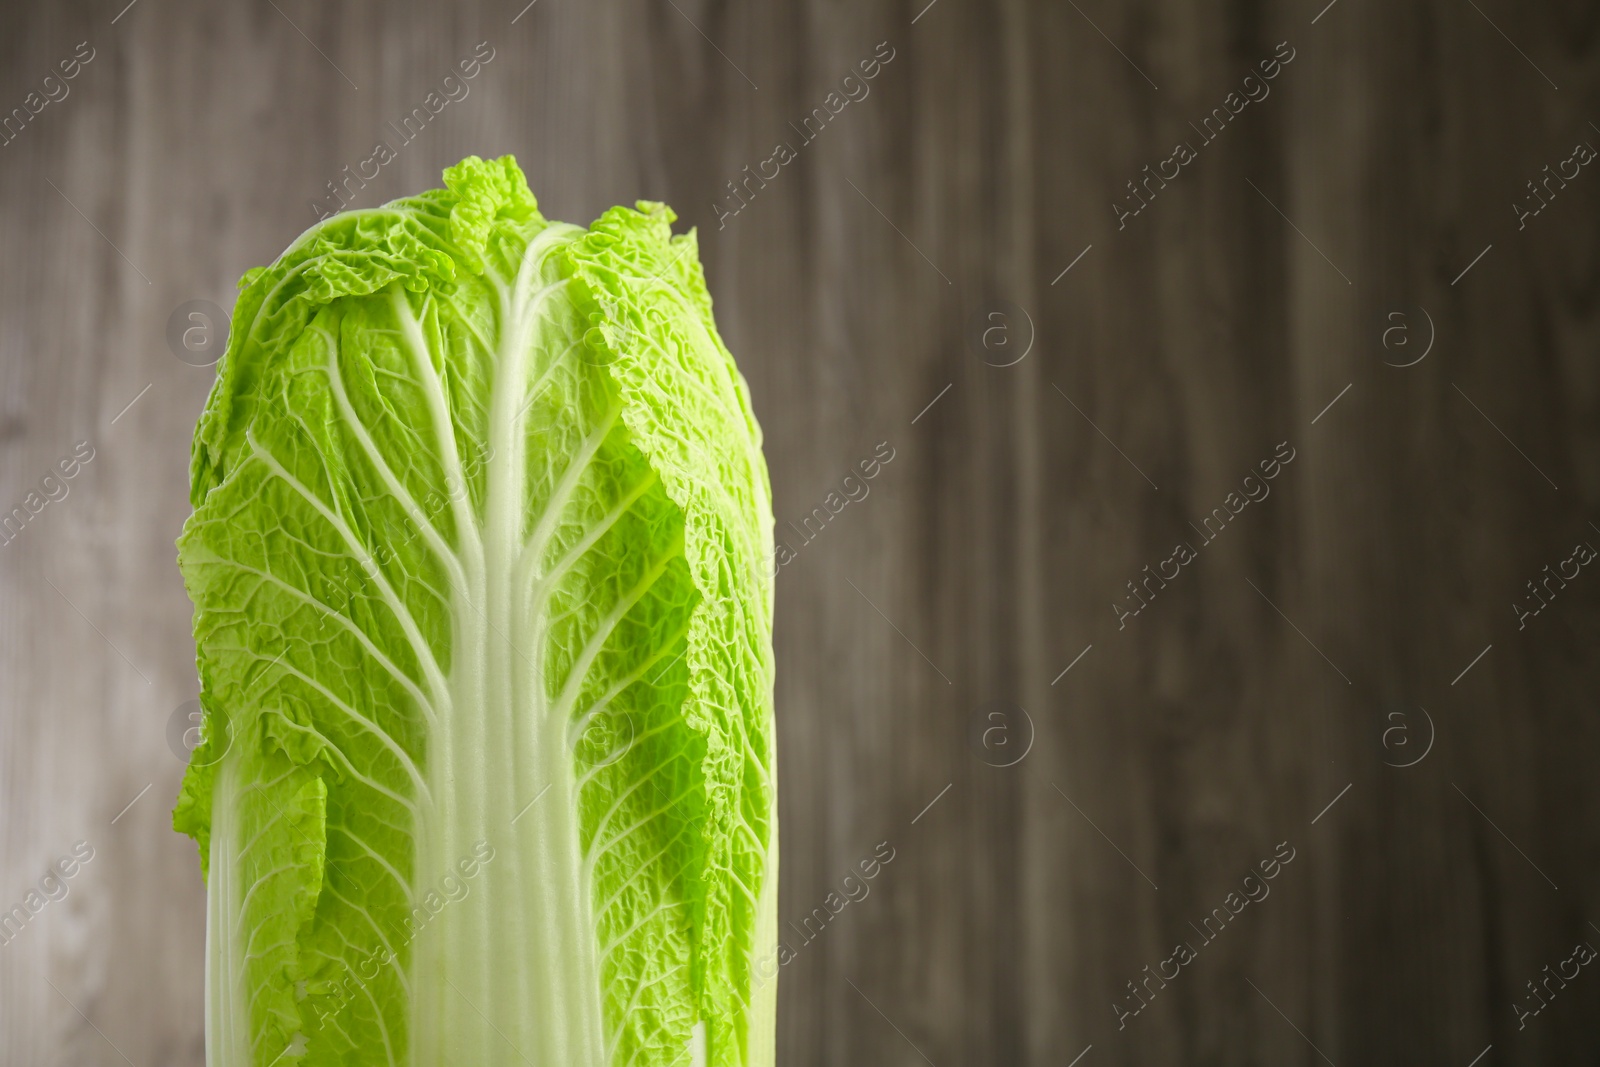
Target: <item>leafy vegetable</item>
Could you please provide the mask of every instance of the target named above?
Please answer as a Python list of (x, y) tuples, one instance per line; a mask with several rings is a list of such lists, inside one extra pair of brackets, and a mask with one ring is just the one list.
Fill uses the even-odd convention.
[(192, 445), (192, 515), (179, 541), (179, 563), (193, 602), (205, 724), (174, 811), (174, 827), (196, 838), (208, 879), (207, 1047), (210, 1067), (355, 1064), (400, 1067), (771, 1065), (776, 982), (757, 968), (774, 948), (777, 847), (772, 709), (770, 490), (747, 390), (716, 330), (693, 235), (671, 236), (672, 211), (656, 202), (608, 211), (589, 230), (544, 220), (514, 160), (468, 158), (445, 172), (445, 189), (318, 223), (276, 261), (243, 277), (231, 340)]

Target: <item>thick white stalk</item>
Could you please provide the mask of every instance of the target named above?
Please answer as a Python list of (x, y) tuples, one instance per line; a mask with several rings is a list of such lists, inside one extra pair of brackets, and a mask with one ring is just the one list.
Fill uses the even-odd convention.
[(243, 990), (243, 963), (235, 931), (242, 891), (237, 881), (235, 867), (238, 848), (233, 760), (224, 759), (215, 770), (207, 895), (207, 953), (205, 969), (206, 1062), (211, 1067), (252, 1067), (248, 1003)]
[(478, 862), (462, 899), (445, 905), (420, 934), (413, 969), (413, 1067), (445, 1067), (456, 1064), (525, 1064), (529, 1067), (605, 1067), (602, 1006), (592, 908), (580, 853), (572, 754), (542, 678), (542, 629), (526, 612), (517, 563), (524, 546), (526, 430), (522, 422), (542, 291), (531, 284), (540, 264), (532, 249), (523, 273), (504, 293), (489, 416), (490, 455), (482, 527), (482, 578), (456, 590), (449, 709), (443, 712), (430, 746), (427, 773), (432, 800), (418, 852), (417, 891), (422, 896), (485, 842), (493, 858)]

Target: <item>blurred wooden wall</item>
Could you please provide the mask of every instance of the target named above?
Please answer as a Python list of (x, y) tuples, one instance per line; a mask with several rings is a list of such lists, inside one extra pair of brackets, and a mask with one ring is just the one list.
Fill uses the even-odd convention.
[[(781, 973), (780, 1062), (786, 1065), (1578, 1064), (1600, 1057), (1600, 974), (1587, 967), (1521, 1028), (1513, 1004), (1583, 939), (1600, 946), (1596, 575), (1586, 568), (1521, 627), (1512, 605), (1582, 540), (1600, 547), (1599, 171), (1585, 166), (1518, 227), (1527, 183), (1599, 139), (1597, 11), (1581, 2), (1247, 3), (998, 2), (730, 4), (692, 0), (343, 4), (95, 0), (0, 12), (0, 111), (20, 105), (84, 41), (93, 58), (0, 152), (0, 510), (19, 503), (81, 441), (94, 455), (0, 554), (0, 907), (17, 903), (80, 840), (94, 856), (0, 954), (0, 1065), (201, 1064), (203, 896), (193, 847), (167, 827), (182, 764), (168, 746), (169, 719), (197, 688), (173, 541), (186, 514), (187, 440), (213, 375), (168, 349), (168, 316), (191, 299), (231, 306), (234, 281), (314, 221), (311, 203), (483, 41), (495, 58), (358, 197), (366, 207), (425, 187), (463, 154), (516, 154), (549, 216), (586, 223), (610, 204), (662, 198), (700, 230), (720, 325), (750, 382), (767, 438), (779, 526), (798, 552), (778, 578), (783, 918), (802, 918), (884, 841), (895, 858)], [(788, 532), (882, 444), (894, 457), (812, 542)], [(1295, 857), (1211, 942), (1195, 928), (1281, 846)], [(1211, 543), (1196, 528), (1284, 444), (1294, 455)], [(1128, 183), (1164, 169), (1181, 141), (1196, 154), (1118, 225)], [(1187, 939), (1196, 956), (1141, 1009), (1129, 991)], [(1128, 584), (1164, 567), (1181, 541), (1196, 555), (1133, 616)], [(733, 205), (726, 183), (761, 167), (785, 141), (796, 156)], [(1285, 48), (1294, 55), (1269, 82), (1244, 80)], [(843, 84), (874, 53), (889, 56), (869, 82)], [(817, 107), (829, 120), (809, 144), (796, 129)], [(1229, 116), (1212, 143), (1198, 129), (1216, 107)]]

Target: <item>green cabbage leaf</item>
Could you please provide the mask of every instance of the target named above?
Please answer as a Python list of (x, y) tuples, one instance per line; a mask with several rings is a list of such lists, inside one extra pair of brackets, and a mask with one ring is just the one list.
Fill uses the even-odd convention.
[(243, 277), (227, 349), (192, 443), (192, 513), (178, 542), (180, 568), (192, 601), (204, 724), (174, 811), (174, 827), (196, 838), (207, 883), (206, 1032), (209, 1067), (545, 1067), (770, 1066), (774, 1053), (777, 837), (774, 747), (770, 488), (746, 385), (716, 330), (693, 234), (671, 235), (672, 211), (651, 201), (608, 211), (588, 229), (544, 220), (515, 160), (469, 158), (444, 173), (445, 188), (319, 222), (274, 262)]

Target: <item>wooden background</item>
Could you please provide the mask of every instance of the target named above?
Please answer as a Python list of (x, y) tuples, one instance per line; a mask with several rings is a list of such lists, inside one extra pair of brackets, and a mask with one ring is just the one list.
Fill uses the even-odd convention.
[[(188, 610), (171, 547), (186, 513), (186, 444), (214, 372), (178, 361), (164, 339), (169, 314), (193, 298), (231, 307), (234, 281), (314, 221), (309, 204), (483, 40), (496, 58), (358, 198), (364, 206), (430, 186), (461, 155), (515, 153), (549, 216), (585, 223), (612, 203), (663, 198), (700, 229), (721, 328), (750, 382), (766, 434), (779, 524), (801, 519), (882, 441), (895, 451), (877, 479), (780, 573), (777, 628), (783, 837), (781, 918), (799, 920), (883, 841), (896, 858), (781, 974), (780, 1062), (785, 1065), (1580, 1064), (1600, 1057), (1600, 972), (1588, 967), (1519, 1030), (1515, 999), (1584, 939), (1600, 947), (1598, 576), (1587, 569), (1521, 630), (1512, 604), (1584, 539), (1600, 547), (1600, 173), (1586, 167), (1519, 231), (1511, 204), (1583, 139), (1600, 145), (1600, 16), (1586, 3), (1145, 0), (726, 3), (704, 0), (347, 4), (101, 0), (6, 7), (0, 15), (0, 111), (16, 107), (81, 40), (95, 51), (69, 90), (0, 151), (0, 509), (11, 509), (81, 440), (95, 457), (0, 555), (0, 905), (8, 909), (80, 839), (95, 857), (0, 955), (0, 1066), (201, 1064), (203, 897), (193, 846), (167, 827), (181, 768), (166, 741), (170, 714), (196, 693)], [(1121, 231), (1111, 204), (1285, 40), (1296, 58)], [(1111, 606), (1283, 441), (1295, 460), (1124, 629)], [(895, 58), (720, 231), (717, 200), (885, 40)], [(1192, 929), (1283, 841), (1296, 857), (1213, 944)], [(1195, 960), (1119, 1031), (1116, 1003), (1183, 938), (1201, 946)]]

